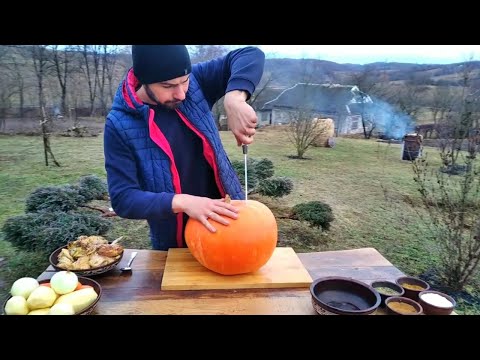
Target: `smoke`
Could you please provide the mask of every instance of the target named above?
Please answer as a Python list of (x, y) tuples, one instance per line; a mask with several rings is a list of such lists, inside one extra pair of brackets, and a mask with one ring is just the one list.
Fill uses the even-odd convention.
[(398, 111), (391, 105), (379, 99), (374, 99), (372, 106), (372, 119), (378, 132), (383, 134), (383, 138), (399, 140), (409, 133), (414, 132), (414, 123), (412, 119), (409, 115)]

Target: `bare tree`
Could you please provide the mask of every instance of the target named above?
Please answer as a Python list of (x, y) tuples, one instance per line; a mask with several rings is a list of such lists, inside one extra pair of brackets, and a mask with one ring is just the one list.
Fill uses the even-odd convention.
[(286, 130), (290, 141), (295, 147), (298, 159), (304, 159), (304, 156), (308, 149), (315, 144), (317, 138), (323, 135), (327, 128), (320, 122), (314, 121), (314, 117), (319, 115), (315, 110), (315, 105), (312, 101), (311, 97), (308, 93), (311, 87), (311, 80), (315, 70), (307, 60), (303, 59), (302, 62), (302, 85), (300, 89), (303, 89), (303, 95), (299, 98), (301, 99), (295, 110), (289, 112), (289, 122)]
[(45, 78), (50, 70), (49, 65), (49, 55), (47, 46), (43, 45), (32, 45), (30, 49), (38, 87), (38, 95), (39, 107), (42, 111), (40, 124), (42, 131), (44, 148), (45, 162), (47, 167), (49, 164), (49, 156), (51, 157), (53, 162), (56, 166), (61, 166), (56, 160), (51, 148), (50, 141), (50, 136), (51, 120), (47, 115), (45, 109), (46, 106), (44, 90), (44, 84)]
[(417, 102), (417, 100), (421, 95), (422, 90), (418, 85), (408, 84), (402, 84), (392, 88), (389, 94), (390, 101), (389, 102), (397, 106), (400, 111), (408, 116), (413, 119), (416, 119), (420, 107)]
[(75, 53), (71, 50), (73, 50), (72, 46), (63, 46), (63, 49), (59, 49), (59, 45), (52, 45), (50, 49), (52, 53), (52, 59), (55, 72), (61, 91), (61, 107), (63, 114), (68, 114), (68, 106), (66, 102), (67, 97), (68, 81), (71, 75), (74, 57)]
[(6, 125), (6, 111), (10, 104), (10, 99), (13, 94), (12, 88), (10, 82), (8, 69), (5, 62), (5, 58), (7, 58), (8, 52), (8, 48), (4, 46), (0, 46), (0, 82), (2, 85), (0, 88), (0, 130), (4, 129)]
[(315, 144), (317, 138), (325, 134), (326, 130), (325, 125), (313, 118), (314, 114), (311, 110), (304, 108), (298, 108), (297, 110), (290, 113), (290, 121), (286, 129), (289, 139), (294, 146), (296, 151), (296, 158), (300, 159), (304, 159), (304, 156), (308, 149)]
[(371, 119), (372, 117), (370, 113), (371, 105), (367, 102), (370, 98), (370, 94), (375, 96), (375, 90), (377, 87), (378, 75), (376, 71), (374, 66), (368, 66), (367, 64), (361, 72), (355, 73), (349, 78), (351, 85), (356, 85), (359, 90), (358, 96), (360, 97), (360, 109), (362, 125), (364, 136), (365, 139), (369, 139), (372, 133), (375, 128), (375, 121), (367, 121), (367, 119)]
[(124, 70), (118, 60), (119, 55), (125, 52), (126, 50), (120, 46), (116, 45), (111, 45), (106, 49), (107, 53), (105, 57), (104, 56), (105, 69), (108, 82), (108, 92), (109, 100), (108, 107), (112, 103), (114, 96), (116, 87), (118, 86), (118, 81), (116, 77), (118, 72)]
[(450, 87), (440, 86), (436, 86), (433, 92), (432, 101), (432, 105), (431, 109), (433, 122), (435, 126), (438, 124), (440, 119), (444, 119), (452, 112), (454, 103), (455, 103), (453, 91)]
[(98, 85), (100, 105), (101, 107), (101, 116), (105, 115), (107, 110), (106, 88), (107, 76), (107, 59), (109, 55), (108, 49), (108, 45), (101, 45), (99, 50), (100, 54), (98, 69), (96, 73), (96, 81)]
[(443, 117), (440, 117), (437, 126), (437, 133), (441, 159), (446, 171), (452, 170), (455, 171), (457, 161), (461, 153), (465, 148), (465, 142), (469, 143), (469, 138), (472, 133), (478, 130), (479, 126), (478, 121), (480, 109), (480, 91), (472, 87), (473, 69), (471, 63), (465, 63), (463, 67), (462, 76), (460, 82), (460, 86), (461, 90), (458, 96), (452, 96), (446, 99), (446, 104), (442, 107), (449, 109), (443, 113)]
[(68, 114), (69, 119), (73, 124), (73, 129), (79, 129), (79, 119), (77, 115), (77, 111), (76, 111), (79, 106), (80, 102), (80, 95), (82, 87), (81, 74), (73, 74), (72, 83), (70, 87), (68, 104), (70, 104)]
[(82, 54), (82, 59), (80, 67), (83, 72), (87, 82), (89, 92), (90, 110), (90, 116), (94, 116), (95, 110), (95, 101), (97, 96), (98, 82), (98, 75), (100, 63), (100, 45), (83, 45), (80, 50)]
[(480, 92), (471, 87), (472, 69), (466, 64), (461, 81), (462, 90), (460, 97), (454, 97), (455, 103), (451, 103), (451, 98), (441, 107), (446, 109), (453, 108), (451, 113), (455, 115), (439, 119), (440, 125), (444, 124), (444, 131), (439, 132), (440, 141), (438, 149), (439, 155), (442, 161), (440, 168), (432, 168), (426, 158), (419, 158), (414, 161), (414, 179), (428, 214), (427, 222), (436, 240), (436, 248), (439, 259), (438, 276), (448, 286), (456, 290), (461, 290), (467, 285), (478, 270), (480, 259), (480, 171), (478, 155), (480, 148), (480, 131), (478, 127)]
[(9, 85), (3, 81), (4, 87), (3, 91), (7, 91), (11, 94), (9, 97), (9, 106), (13, 105), (11, 101), (15, 97), (18, 102), (18, 106), (19, 110), (18, 115), (20, 118), (24, 118), (24, 113), (25, 95), (26, 91), (29, 87), (26, 80), (31, 77), (31, 70), (27, 63), (27, 55), (23, 46), (5, 46), (3, 59), (1, 61), (1, 67), (8, 72), (8, 79), (12, 80)]

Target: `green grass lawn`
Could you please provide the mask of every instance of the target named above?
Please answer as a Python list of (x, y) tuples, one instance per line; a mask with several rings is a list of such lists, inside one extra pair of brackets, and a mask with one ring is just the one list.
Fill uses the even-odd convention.
[[(308, 159), (298, 160), (288, 157), (296, 153), (284, 133), (274, 129), (257, 131), (254, 144), (249, 146), (249, 156), (256, 159), (267, 158), (273, 162), (276, 176), (286, 176), (293, 180), (294, 186), (292, 193), (278, 200), (264, 199), (268, 205), (287, 207), (303, 202), (318, 200), (328, 203), (333, 209), (335, 218), (329, 231), (321, 234), (322, 240), (314, 251), (334, 250), (364, 247), (374, 247), (396, 266), (408, 275), (417, 275), (427, 271), (435, 260), (434, 254), (431, 250), (433, 239), (417, 212), (420, 208), (413, 208), (410, 203), (420, 203), (413, 179), (412, 164), (401, 160), (401, 145), (383, 143), (372, 140), (338, 138), (335, 148), (310, 148), (305, 155)], [(0, 227), (8, 217), (23, 213), (25, 197), (39, 186), (75, 183), (82, 175), (95, 174), (105, 177), (102, 136), (83, 138), (55, 137), (51, 139), (52, 149), (61, 167), (45, 166), (43, 155), (42, 141), (41, 137), (0, 136)], [(10, 282), (19, 275), (38, 276), (32, 272), (48, 265), (48, 260), (38, 253), (35, 261), (28, 262), (20, 260), (31, 255), (16, 251), (4, 241), (0, 241), (0, 257), (5, 259), (0, 267), (0, 279), (5, 280), (4, 292)], [(112, 239), (125, 234), (127, 247), (149, 248), (148, 230), (144, 221), (125, 220), (116, 218), (114, 229), (107, 236)], [(231, 160), (243, 160), (242, 150), (230, 132), (222, 132), (221, 136)], [(284, 234), (288, 234), (288, 223), (279, 219), (279, 227)], [(426, 148), (430, 161), (437, 161), (434, 148)], [(459, 312), (475, 312), (476, 308), (460, 308)], [(299, 246), (298, 251), (307, 251), (313, 248)]]

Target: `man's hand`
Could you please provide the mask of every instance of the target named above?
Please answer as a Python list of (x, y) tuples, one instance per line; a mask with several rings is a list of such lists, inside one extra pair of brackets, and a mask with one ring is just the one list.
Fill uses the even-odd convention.
[(177, 194), (173, 196), (172, 205), (172, 209), (173, 213), (184, 212), (190, 217), (199, 220), (210, 232), (216, 232), (216, 228), (208, 221), (208, 218), (224, 225), (229, 225), (229, 221), (220, 215), (232, 218), (233, 219), (237, 219), (238, 208), (229, 203), (224, 201), (224, 199), (213, 199), (185, 194)]
[(224, 99), (224, 105), (227, 117), (228, 125), (237, 140), (237, 145), (240, 146), (243, 144), (251, 144), (253, 141), (253, 137), (255, 134), (255, 129), (257, 125), (257, 116), (253, 108), (246, 102), (247, 94), (245, 91), (234, 90), (227, 93)]

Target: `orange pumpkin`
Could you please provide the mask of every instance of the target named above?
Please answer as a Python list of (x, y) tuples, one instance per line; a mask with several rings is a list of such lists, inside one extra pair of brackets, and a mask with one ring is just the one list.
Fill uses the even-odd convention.
[(210, 232), (204, 225), (197, 220), (190, 218), (186, 224), (185, 233), (185, 241), (192, 255), (205, 267), (217, 273), (224, 275), (233, 275), (254, 272), (266, 264), (271, 257), (277, 245), (278, 231), (276, 220), (270, 209), (264, 204), (254, 200), (229, 200), (239, 211), (237, 220), (225, 217), (230, 223), (226, 226), (209, 219), (217, 230), (215, 233)]

